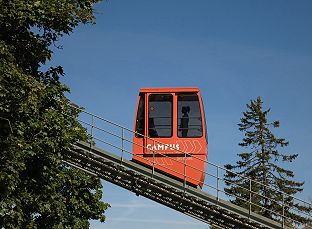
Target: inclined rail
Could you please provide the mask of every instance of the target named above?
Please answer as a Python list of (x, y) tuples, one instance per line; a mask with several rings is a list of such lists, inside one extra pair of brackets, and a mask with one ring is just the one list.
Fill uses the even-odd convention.
[(268, 219), (260, 215), (254, 213), (250, 213), (247, 209), (242, 208), (190, 186), (171, 178), (156, 171), (151, 168), (145, 167), (134, 162), (122, 158), (91, 145), (85, 142), (78, 142), (69, 150), (64, 159), (69, 165), (76, 167), (100, 178), (115, 184), (137, 194), (145, 197), (183, 213), (207, 223), (217, 225), (223, 228), (283, 228), (281, 223)]
[[(86, 129), (90, 136), (92, 144), (84, 142), (78, 142), (69, 150), (64, 159), (66, 163), (83, 170), (135, 193), (146, 197), (157, 202), (207, 223), (216, 225), (222, 228), (288, 228), (287, 224), (303, 225), (302, 223), (290, 218), (287, 215), (287, 211), (291, 211), (310, 219), (312, 215), (299, 211), (283, 202), (285, 198), (290, 198), (296, 203), (307, 206), (311, 208), (311, 204), (282, 192), (273, 188), (247, 178), (241, 177), (249, 182), (249, 188), (244, 188), (249, 197), (241, 200), (248, 204), (249, 209), (242, 208), (222, 199), (230, 195), (224, 191), (225, 183), (223, 176), (225, 172), (229, 172), (225, 168), (212, 163), (206, 160), (205, 162), (209, 171), (202, 171), (206, 177), (202, 190), (200, 190), (188, 185), (186, 181), (187, 174), (183, 174), (185, 178), (184, 181), (179, 181), (168, 176), (158, 172), (154, 167), (146, 167), (132, 161), (132, 144), (133, 131), (113, 122), (74, 107), (80, 110), (81, 114), (78, 119)], [(271, 212), (278, 216), (277, 221), (272, 220), (262, 216), (252, 211), (255, 206), (260, 207), (252, 201), (254, 196), (259, 196), (267, 199), (276, 205), (280, 206), (281, 212)], [(282, 196), (282, 201), (273, 200), (252, 191), (252, 184), (262, 185), (272, 192), (275, 192)], [(188, 166), (185, 162), (185, 158), (193, 156), (185, 152), (173, 149), (184, 155), (184, 161), (180, 162), (185, 167), (184, 172)], [(175, 160), (154, 150), (152, 156), (160, 156), (169, 160)], [(161, 143), (154, 139), (152, 139), (154, 143)], [(142, 137), (150, 139), (147, 135)], [(159, 165), (156, 161), (152, 163)], [(271, 211), (269, 208), (264, 210)], [(167, 168), (166, 165), (160, 165)], [(234, 198), (240, 198), (238, 195)]]

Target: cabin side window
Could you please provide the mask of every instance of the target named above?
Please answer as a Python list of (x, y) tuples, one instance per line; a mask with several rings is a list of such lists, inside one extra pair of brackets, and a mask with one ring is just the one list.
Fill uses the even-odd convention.
[(172, 123), (173, 123), (172, 118), (173, 108), (172, 110), (173, 96), (170, 94), (151, 94), (149, 97), (149, 108), (148, 125), (148, 129), (149, 137), (155, 138), (164, 137), (171, 137), (173, 132)]
[(202, 120), (200, 107), (199, 100), (197, 94), (193, 93), (187, 93), (183, 94), (179, 94), (178, 97), (178, 137), (185, 138), (200, 137), (203, 135)]
[(145, 122), (145, 99), (144, 94), (141, 94), (140, 97), (138, 109), (137, 113), (136, 126), (136, 137), (141, 138), (145, 137), (144, 136)]
[(201, 97), (201, 101), (203, 109), (203, 115), (205, 128), (205, 132), (206, 142), (208, 142), (208, 138), (207, 125), (205, 114), (205, 110), (203, 100), (202, 102), (202, 98)]

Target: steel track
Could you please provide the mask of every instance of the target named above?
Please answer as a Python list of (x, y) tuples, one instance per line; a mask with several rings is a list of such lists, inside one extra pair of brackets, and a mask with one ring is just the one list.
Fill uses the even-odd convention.
[(229, 202), (218, 198), (174, 179), (158, 172), (131, 161), (123, 159), (117, 156), (84, 142), (78, 142), (68, 151), (64, 158), (65, 162), (72, 166), (76, 167), (137, 194), (145, 197), (178, 211), (209, 224), (217, 225), (222, 228), (228, 229), (239, 228), (243, 229), (268, 228), (289, 228), (277, 222), (246, 210)]

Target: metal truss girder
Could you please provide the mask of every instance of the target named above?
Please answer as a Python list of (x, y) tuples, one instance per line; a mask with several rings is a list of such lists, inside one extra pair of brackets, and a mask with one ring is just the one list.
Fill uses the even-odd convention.
[(69, 164), (112, 183), (164, 205), (209, 224), (213, 224), (225, 229), (238, 228), (246, 229), (255, 228), (288, 228), (279, 223), (256, 214), (248, 212), (249, 211), (231, 203), (215, 197), (195, 188), (194, 188), (151, 169), (138, 164), (131, 161), (125, 160), (117, 156), (84, 142), (78, 142), (71, 148), (63, 159)]

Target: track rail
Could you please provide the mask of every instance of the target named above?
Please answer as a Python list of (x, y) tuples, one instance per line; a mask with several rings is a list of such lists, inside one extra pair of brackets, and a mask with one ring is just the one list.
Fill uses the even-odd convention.
[[(146, 148), (145, 144), (141, 145), (133, 142), (133, 135), (138, 133), (121, 125), (73, 106), (80, 114), (77, 119), (86, 130), (92, 143), (78, 142), (69, 150), (64, 160), (69, 164), (136, 193), (200, 220), (223, 228), (289, 228), (287, 225), (295, 225), (290, 228), (302, 228), (304, 224), (297, 219), (291, 218), (291, 213), (296, 214), (302, 218), (312, 221), (311, 212), (305, 212), (295, 206), (304, 206), (312, 210), (311, 204), (294, 196), (284, 193), (277, 189), (246, 177), (239, 176), (245, 181), (249, 182), (249, 187), (236, 186), (243, 189), (248, 195), (243, 196), (235, 195), (225, 192), (226, 181), (223, 175), (227, 172), (236, 173), (226, 169), (207, 160), (203, 160), (206, 169), (202, 171), (187, 164), (186, 160), (190, 158), (202, 160), (195, 155), (170, 147), (173, 150), (182, 155), (179, 161), (174, 157), (170, 157), (154, 149), (151, 167), (145, 167), (130, 160), (134, 156), (133, 145)], [(175, 161), (185, 168), (183, 174), (184, 179), (180, 181), (157, 171), (156, 165), (170, 170), (170, 164)], [(206, 177), (201, 191), (187, 184), (188, 174), (188, 168), (202, 172)], [(279, 200), (270, 198), (253, 191), (253, 185), (261, 186), (280, 196)], [(278, 207), (273, 210), (259, 206), (255, 197), (267, 200)], [(248, 209), (237, 206), (226, 200), (238, 198), (246, 203)], [(275, 221), (260, 215), (264, 211), (272, 212)], [(158, 140), (141, 135), (144, 139), (161, 144)], [(157, 156), (167, 161), (163, 164), (156, 160)], [(284, 200), (291, 199), (293, 203), (290, 207)], [(253, 209), (259, 209), (258, 212), (253, 212)], [(304, 227), (312, 229), (310, 225)], [(72, 115), (64, 114), (73, 117)]]
[(251, 212), (246, 209), (240, 207), (195, 188), (173, 179), (154, 170), (117, 156), (85, 142), (77, 142), (67, 153), (64, 158), (65, 162), (72, 166), (76, 167), (137, 194), (145, 197), (178, 211), (202, 221), (206, 223), (216, 225), (222, 228), (239, 228), (243, 229), (258, 228), (289, 228), (280, 223)]

